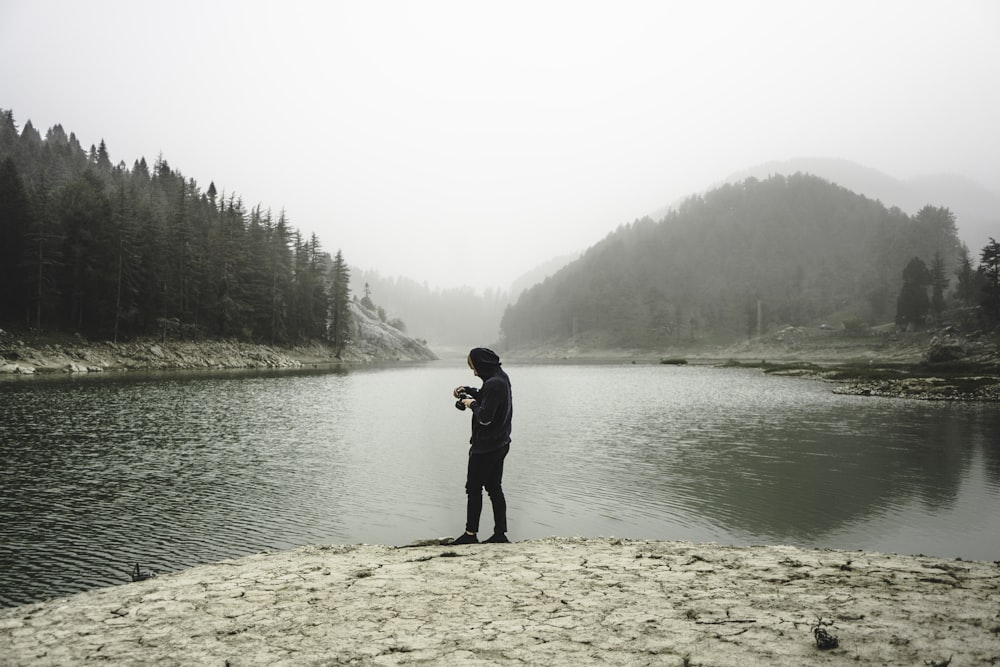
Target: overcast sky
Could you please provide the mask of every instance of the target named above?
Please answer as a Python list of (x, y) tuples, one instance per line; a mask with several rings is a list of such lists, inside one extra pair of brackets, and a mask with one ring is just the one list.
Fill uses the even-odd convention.
[(797, 157), (842, 157), (900, 178), (940, 172), (962, 174), (1000, 192), (1000, 3), (993, 0), (885, 0), (516, 2), (320, 2), (278, 1), (0, 0), (0, 108), (12, 109), (19, 126), (29, 119), (42, 133), (58, 122), (86, 147), (105, 139), (113, 162), (162, 157), (189, 178), (241, 196), (246, 204), (285, 210), (292, 224), (356, 266), (440, 286), (507, 287), (514, 278), (552, 257), (582, 250), (617, 227), (760, 163)]

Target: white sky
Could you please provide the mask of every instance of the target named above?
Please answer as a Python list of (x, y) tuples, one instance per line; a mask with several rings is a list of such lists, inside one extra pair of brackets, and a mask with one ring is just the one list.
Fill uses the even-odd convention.
[(292, 224), (357, 266), (441, 286), (507, 287), (512, 279), (552, 257), (584, 249), (617, 227), (759, 163), (807, 156), (849, 159), (899, 178), (942, 172), (961, 174), (1000, 192), (1000, 3), (993, 0), (584, 1), (279, 1), (0, 0), (0, 108), (11, 108), (19, 125), (30, 119), (42, 133), (58, 122), (86, 147), (105, 139), (113, 162), (163, 157), (189, 179), (240, 195), (247, 205), (285, 209)]

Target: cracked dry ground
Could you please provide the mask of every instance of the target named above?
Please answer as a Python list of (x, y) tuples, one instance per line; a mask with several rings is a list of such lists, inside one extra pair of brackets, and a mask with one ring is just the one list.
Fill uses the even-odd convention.
[(1000, 568), (995, 564), (856, 552), (802, 550), (790, 547), (725, 547), (668, 542), (552, 538), (506, 545), (388, 547), (356, 546), (310, 547), (203, 566), (139, 583), (94, 591), (59, 600), (0, 611), (0, 664), (181, 664), (248, 665), (427, 664), (482, 665), (504, 664), (741, 665), (863, 664), (912, 665), (1000, 665)]

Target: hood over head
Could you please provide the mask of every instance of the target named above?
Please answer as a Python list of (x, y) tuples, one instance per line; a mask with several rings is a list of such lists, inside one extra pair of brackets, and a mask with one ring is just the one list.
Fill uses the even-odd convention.
[(486, 378), (492, 376), (500, 368), (501, 364), (499, 356), (489, 348), (478, 347), (472, 349), (469, 354), (469, 359), (477, 373), (482, 378)]

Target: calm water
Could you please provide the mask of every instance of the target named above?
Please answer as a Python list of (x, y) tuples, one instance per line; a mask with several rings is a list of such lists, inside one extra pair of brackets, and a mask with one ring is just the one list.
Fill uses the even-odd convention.
[[(468, 414), (454, 410), (451, 388), (476, 382), (462, 360), (400, 367), (316, 372), (127, 375), (10, 379), (0, 384), (0, 605), (10, 606), (126, 581), (134, 563), (164, 573), (215, 560), (313, 543), (406, 543), (423, 538), (458, 535), (463, 526)], [(729, 544), (779, 543), (1000, 560), (1000, 411), (995, 404), (938, 403), (837, 396), (822, 382), (765, 376), (756, 371), (651, 365), (509, 365), (517, 407), (506, 481), (512, 539), (576, 535), (712, 541)], [(487, 500), (482, 531), (492, 529)]]

